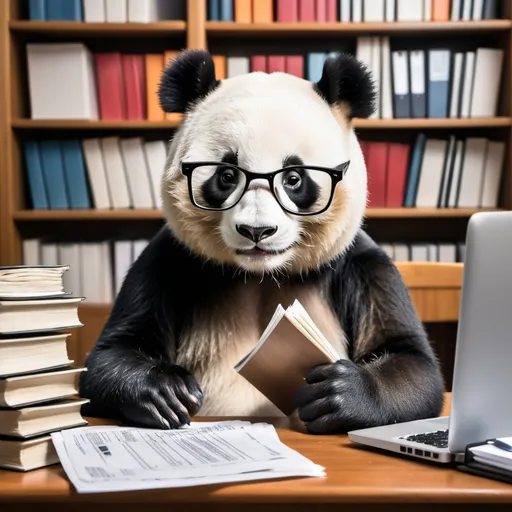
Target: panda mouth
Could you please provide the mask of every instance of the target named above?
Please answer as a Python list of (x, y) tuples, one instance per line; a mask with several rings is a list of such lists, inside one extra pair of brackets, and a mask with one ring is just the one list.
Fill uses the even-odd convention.
[(261, 257), (277, 255), (282, 254), (288, 251), (289, 247), (283, 249), (277, 250), (271, 250), (263, 249), (257, 246), (250, 249), (236, 249), (236, 253), (240, 255), (255, 257)]

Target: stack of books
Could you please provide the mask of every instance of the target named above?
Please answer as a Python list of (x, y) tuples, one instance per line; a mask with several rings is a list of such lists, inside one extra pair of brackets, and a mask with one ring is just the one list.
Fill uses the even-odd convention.
[(19, 266), (15, 267), (0, 267), (0, 468), (26, 471), (57, 463), (59, 460), (49, 433), (86, 424), (81, 414), (81, 406), (88, 401), (78, 399), (78, 377), (85, 368), (73, 367), (73, 361), (68, 358), (67, 341), (69, 334), (63, 331), (73, 328), (82, 327), (78, 314), (78, 306), (83, 299), (65, 292), (63, 276), (69, 266)]

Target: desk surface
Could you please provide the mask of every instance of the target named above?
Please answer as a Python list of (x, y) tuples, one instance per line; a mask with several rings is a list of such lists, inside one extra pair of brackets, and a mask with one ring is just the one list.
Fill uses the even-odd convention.
[[(19, 508), (21, 502), (25, 502), (24, 508), (30, 502), (62, 504), (81, 503), (88, 509), (98, 502), (116, 504), (126, 510), (138, 502), (151, 503), (152, 512), (157, 504), (161, 506), (185, 502), (208, 505), (211, 511), (214, 504), (237, 505), (244, 503), (244, 510), (248, 510), (247, 505), (251, 503), (268, 507), (269, 503), (280, 504), (280, 510), (286, 509), (286, 504), (295, 503), (293, 510), (299, 510), (301, 504), (311, 510), (311, 504), (360, 503), (394, 503), (409, 504), (418, 510), (418, 505), (431, 503), (446, 504), (493, 503), (512, 504), (512, 485), (470, 475), (452, 469), (381, 453), (354, 446), (345, 436), (314, 436), (289, 429), (287, 420), (273, 420), (281, 440), (286, 444), (326, 468), (327, 478), (308, 478), (241, 484), (228, 484), (190, 488), (96, 495), (78, 495), (69, 483), (60, 465), (24, 473), (0, 471), (0, 510), (7, 510), (6, 503)], [(449, 411), (449, 399), (448, 395), (445, 413)], [(92, 419), (91, 424), (100, 423)], [(192, 508), (187, 505), (187, 512)]]

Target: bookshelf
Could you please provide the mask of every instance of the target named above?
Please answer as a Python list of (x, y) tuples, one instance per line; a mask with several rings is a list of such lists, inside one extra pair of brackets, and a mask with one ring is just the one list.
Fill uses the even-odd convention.
[[(168, 138), (181, 122), (179, 114), (163, 121), (132, 121), (30, 120), (25, 45), (30, 42), (87, 42), (96, 51), (105, 48), (121, 49), (125, 46), (149, 51), (186, 48), (205, 48), (217, 54), (229, 53), (233, 49), (276, 45), (294, 45), (318, 47), (332, 41), (353, 41), (360, 36), (386, 36), (424, 42), (477, 40), (482, 47), (488, 40), (494, 46), (505, 50), (498, 111), (496, 117), (460, 118), (356, 119), (353, 124), (360, 137), (375, 140), (411, 140), (418, 131), (435, 136), (453, 133), (459, 136), (494, 137), (506, 142), (506, 155), (498, 209), (512, 209), (512, 106), (510, 99), (512, 64), (512, 8), (509, 2), (501, 2), (500, 19), (467, 21), (383, 22), (247, 23), (208, 21), (207, 0), (186, 0), (187, 19), (149, 23), (102, 23), (34, 21), (27, 20), (27, 2), (19, 0), (4, 0), (0, 5), (0, 265), (20, 264), (22, 260), (22, 240), (27, 237), (50, 236), (57, 233), (64, 238), (82, 236), (114, 237), (121, 229), (124, 236), (145, 234), (149, 239), (164, 220), (159, 209), (123, 210), (33, 210), (27, 207), (22, 144), (29, 137), (58, 137), (69, 133), (79, 138), (118, 135), (125, 137), (142, 136)], [(463, 240), (468, 218), (479, 208), (368, 208), (365, 227), (373, 237), (386, 240), (395, 237), (411, 242), (434, 237), (444, 241)], [(86, 326), (78, 335), (78, 354), (83, 354), (101, 328), (108, 314), (109, 306), (91, 305), (83, 307), (83, 320)]]

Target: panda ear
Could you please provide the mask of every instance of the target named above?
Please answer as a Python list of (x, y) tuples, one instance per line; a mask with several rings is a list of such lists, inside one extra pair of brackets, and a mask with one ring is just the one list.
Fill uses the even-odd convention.
[(211, 54), (203, 50), (186, 50), (179, 54), (166, 68), (161, 77), (158, 90), (159, 103), (165, 112), (183, 113), (195, 103), (217, 87), (220, 82), (215, 77), (215, 67)]
[(347, 54), (335, 54), (329, 56), (324, 63), (322, 75), (319, 81), (314, 84), (314, 88), (319, 95), (323, 97), (330, 106), (342, 104), (349, 108), (348, 114), (350, 119), (355, 118), (367, 118), (373, 113), (375, 108), (376, 92), (374, 83), (370, 72), (363, 63), (357, 60), (354, 56)]

